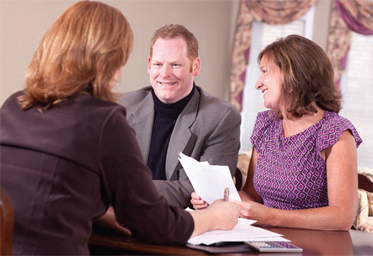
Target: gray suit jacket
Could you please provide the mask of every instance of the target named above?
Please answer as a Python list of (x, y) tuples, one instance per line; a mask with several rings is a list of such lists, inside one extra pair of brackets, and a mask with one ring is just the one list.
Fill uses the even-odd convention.
[[(167, 180), (154, 180), (155, 184), (159, 192), (166, 197), (169, 203), (185, 208), (191, 206), (190, 201), (190, 195), (194, 190), (188, 179), (186, 174), (178, 160), (178, 154), (181, 152), (199, 161), (207, 161), (213, 165), (228, 165), (233, 176), (236, 168), (238, 153), (240, 146), (240, 131), (241, 117), (239, 112), (229, 103), (221, 99), (214, 97), (204, 91), (197, 85), (195, 93), (178, 118), (171, 136), (166, 158), (166, 165), (165, 167)], [(151, 93), (151, 87), (149, 86), (141, 89), (127, 93), (121, 98), (120, 102), (127, 110), (127, 118), (130, 125), (134, 128), (144, 158), (147, 163), (150, 146), (152, 130), (154, 118), (154, 105)]]

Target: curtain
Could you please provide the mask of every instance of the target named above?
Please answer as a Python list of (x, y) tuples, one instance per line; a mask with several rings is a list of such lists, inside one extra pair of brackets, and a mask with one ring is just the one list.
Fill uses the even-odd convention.
[(351, 39), (351, 31), (365, 35), (373, 35), (373, 3), (366, 0), (336, 0), (332, 2), (330, 21), (330, 27), (329, 31), (327, 53), (332, 63), (335, 72), (335, 84), (339, 87), (341, 77), (345, 72), (347, 57)]
[(232, 59), (231, 82), (230, 86), (231, 92), (230, 102), (240, 111), (242, 110), (242, 103), (243, 93), (246, 77), (246, 70), (249, 63), (249, 59), (252, 33), (252, 23), (254, 19), (261, 22), (273, 25), (277, 25), (289, 23), (300, 18), (315, 4), (317, 0), (305, 0), (301, 1), (289, 0), (279, 0), (275, 1), (271, 0), (241, 0), (240, 10), (238, 15), (234, 40), (234, 45)]
[(367, 35), (373, 35), (373, 2), (369, 2), (365, 0), (340, 0), (335, 2), (338, 9), (338, 12), (346, 23), (349, 28), (354, 31), (360, 34)]

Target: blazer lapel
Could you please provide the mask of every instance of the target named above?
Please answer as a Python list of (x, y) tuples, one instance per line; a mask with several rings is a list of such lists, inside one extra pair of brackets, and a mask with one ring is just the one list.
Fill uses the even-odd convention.
[(136, 132), (136, 136), (140, 146), (145, 162), (146, 164), (148, 158), (151, 140), (152, 132), (154, 117), (154, 105), (151, 93), (149, 93), (132, 113), (130, 117), (128, 117), (129, 124), (133, 127)]
[(194, 147), (195, 142), (197, 138), (195, 134), (191, 133), (190, 128), (196, 119), (197, 112), (199, 105), (200, 93), (196, 88), (194, 95), (184, 109), (180, 115), (176, 123), (171, 136), (166, 158), (166, 176), (167, 180), (171, 180), (175, 170), (181, 169), (182, 167), (178, 160), (180, 151), (186, 155), (190, 155)]

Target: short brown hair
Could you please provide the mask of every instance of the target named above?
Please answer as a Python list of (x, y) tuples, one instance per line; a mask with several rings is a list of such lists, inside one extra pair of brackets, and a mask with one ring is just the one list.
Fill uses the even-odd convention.
[(101, 99), (115, 101), (116, 96), (109, 87), (117, 69), (126, 63), (132, 50), (133, 36), (130, 26), (124, 15), (117, 9), (101, 2), (87, 1), (81, 1), (68, 8), (55, 22), (42, 39), (27, 69), (24, 93), (19, 99), (22, 109), (35, 106), (41, 109), (47, 109), (50, 105), (55, 104), (78, 92), (84, 92)]
[(194, 35), (187, 29), (182, 25), (176, 24), (171, 24), (162, 27), (159, 29), (155, 31), (151, 40), (150, 57), (152, 57), (153, 51), (153, 47), (155, 43), (159, 38), (164, 39), (172, 39), (178, 37), (182, 37), (185, 41), (187, 45), (187, 54), (190, 61), (193, 62), (198, 56), (198, 41)]
[[(341, 100), (342, 98), (340, 90), (334, 84), (334, 73), (331, 62), (321, 47), (312, 41), (299, 35), (290, 35), (284, 38), (281, 38), (266, 47), (258, 56), (258, 64), (265, 54), (267, 59), (279, 67), (282, 73), (283, 81), (281, 95), (286, 107), (287, 112), (296, 117), (300, 117), (305, 114), (311, 112), (318, 112), (310, 103), (315, 102), (321, 109), (338, 113), (341, 108)], [(278, 110), (275, 115), (279, 118), (283, 118)]]

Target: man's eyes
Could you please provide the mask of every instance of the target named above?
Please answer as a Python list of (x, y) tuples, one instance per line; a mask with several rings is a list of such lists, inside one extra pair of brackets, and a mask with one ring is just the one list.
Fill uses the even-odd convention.
[[(152, 65), (155, 67), (162, 67), (162, 64), (160, 63), (153, 63)], [(180, 67), (183, 65), (179, 64), (173, 63), (175, 64), (171, 64), (171, 67)]]

